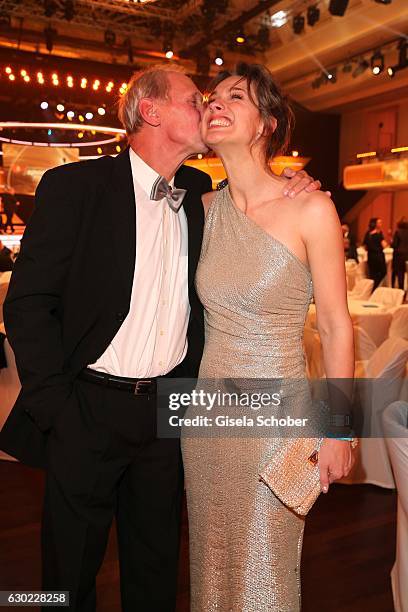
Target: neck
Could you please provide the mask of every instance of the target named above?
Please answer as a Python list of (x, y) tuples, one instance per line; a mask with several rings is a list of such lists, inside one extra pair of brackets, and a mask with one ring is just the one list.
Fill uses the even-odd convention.
[(251, 202), (254, 203), (254, 188), (255, 184), (257, 194), (256, 199), (258, 202), (266, 199), (270, 199), (275, 189), (277, 191), (282, 189), (282, 180), (273, 173), (270, 168), (266, 166), (263, 160), (262, 152), (258, 150), (252, 152), (247, 149), (241, 148), (237, 150), (236, 146), (233, 146), (229, 149), (216, 152), (221, 159), (227, 174), (229, 190), (236, 205), (242, 210), (246, 212)]
[(133, 151), (142, 158), (145, 163), (147, 164), (160, 175), (165, 177), (168, 182), (173, 178), (176, 172), (183, 162), (190, 157), (194, 153), (184, 150), (173, 143), (165, 142), (158, 138), (155, 132), (148, 134), (142, 129), (141, 132), (129, 137), (129, 144)]

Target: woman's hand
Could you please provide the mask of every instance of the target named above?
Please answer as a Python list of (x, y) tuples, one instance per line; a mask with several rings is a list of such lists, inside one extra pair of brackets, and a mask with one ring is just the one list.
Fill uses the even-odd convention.
[(329, 488), (329, 484), (348, 475), (355, 461), (350, 442), (328, 438), (325, 438), (320, 449), (318, 463), (320, 474), (320, 481), (323, 494), (327, 493)]

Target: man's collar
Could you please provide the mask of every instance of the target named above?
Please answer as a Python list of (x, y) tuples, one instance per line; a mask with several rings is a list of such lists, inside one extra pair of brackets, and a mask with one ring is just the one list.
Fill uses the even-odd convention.
[[(149, 197), (154, 183), (159, 175), (156, 171), (147, 164), (139, 155), (135, 153), (133, 149), (129, 146), (129, 153), (133, 176), (143, 190)], [(168, 183), (173, 187), (174, 185), (174, 178)]]

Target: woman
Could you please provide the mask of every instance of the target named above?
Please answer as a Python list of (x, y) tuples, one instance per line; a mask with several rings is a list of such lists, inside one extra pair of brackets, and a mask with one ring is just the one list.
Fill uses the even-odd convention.
[[(197, 289), (205, 308), (206, 342), (199, 375), (202, 380), (251, 379), (278, 379), (284, 381), (306, 378), (302, 344), (303, 327), (309, 303), (314, 291), (327, 377), (350, 379), (353, 375), (353, 334), (347, 307), (342, 235), (336, 211), (328, 196), (320, 192), (298, 196), (293, 206), (287, 206), (281, 192), (287, 180), (274, 175), (269, 168), (269, 160), (286, 146), (292, 128), (292, 112), (266, 67), (241, 64), (234, 75), (222, 74), (216, 81), (203, 115), (202, 128), (204, 140), (221, 158), (228, 176), (228, 187), (204, 197), (206, 220), (202, 250), (196, 278)], [(300, 582), (299, 571), (304, 520), (283, 505), (259, 479), (258, 473), (285, 440), (267, 436), (238, 437), (232, 431), (193, 438), (182, 437), (190, 528), (191, 605), (194, 612), (228, 612), (294, 612), (300, 609)], [(352, 462), (350, 442), (325, 438), (321, 448), (319, 463), (322, 490), (326, 492), (330, 483), (348, 473)]]
[(408, 221), (406, 217), (402, 217), (397, 224), (397, 229), (394, 234), (393, 240), (391, 245), (394, 250), (393, 252), (392, 271), (392, 286), (393, 288), (397, 277), (398, 279), (398, 285), (400, 289), (404, 289), (404, 278), (406, 270), (406, 264), (408, 260)]
[(374, 281), (373, 291), (379, 286), (386, 274), (386, 264), (383, 250), (387, 245), (382, 232), (382, 220), (379, 218), (370, 218), (368, 229), (365, 235), (363, 242), (368, 254), (368, 277)]

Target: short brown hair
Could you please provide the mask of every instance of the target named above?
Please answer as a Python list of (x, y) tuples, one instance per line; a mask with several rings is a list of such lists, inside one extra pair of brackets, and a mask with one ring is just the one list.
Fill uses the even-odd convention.
[(139, 131), (143, 124), (143, 119), (139, 110), (139, 103), (142, 98), (165, 99), (169, 97), (170, 86), (168, 76), (170, 72), (184, 72), (184, 70), (175, 65), (159, 64), (145, 70), (135, 72), (129, 82), (126, 91), (118, 102), (118, 117), (120, 121), (125, 129), (128, 136)]
[[(293, 111), (287, 97), (283, 93), (274, 80), (272, 74), (265, 66), (258, 64), (248, 64), (244, 62), (239, 62), (234, 71), (221, 71), (210, 84), (210, 91), (214, 90), (219, 83), (232, 76), (238, 76), (247, 81), (248, 93), (251, 100), (257, 107), (264, 124), (264, 129), (262, 135), (264, 139), (264, 153), (265, 163), (269, 164), (272, 157), (285, 152), (289, 143), (294, 126), (295, 120)], [(253, 99), (251, 87), (253, 85), (257, 100)], [(274, 130), (274, 118), (278, 122)]]

